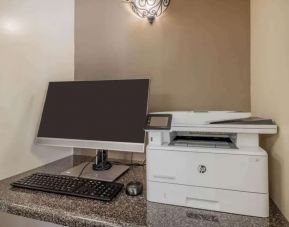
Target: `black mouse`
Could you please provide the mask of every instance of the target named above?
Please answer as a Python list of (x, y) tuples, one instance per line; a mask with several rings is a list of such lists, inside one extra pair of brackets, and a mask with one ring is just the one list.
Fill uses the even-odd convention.
[(129, 182), (126, 187), (126, 194), (130, 196), (136, 196), (141, 194), (143, 190), (143, 186), (142, 183), (135, 181), (131, 181), (133, 182)]

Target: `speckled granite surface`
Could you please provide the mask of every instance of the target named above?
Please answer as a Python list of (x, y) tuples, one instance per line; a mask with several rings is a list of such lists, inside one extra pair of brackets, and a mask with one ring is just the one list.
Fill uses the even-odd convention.
[[(10, 187), (10, 183), (34, 172), (43, 172), (47, 173), (58, 174), (67, 169), (86, 161), (88, 157), (78, 156), (71, 156), (31, 171), (0, 181), (0, 211), (35, 219), (54, 223), (67, 226), (97, 226), (101, 227), (116, 226), (136, 226), (171, 227), (193, 226), (208, 227), (264, 227), (289, 227), (289, 225), (273, 203), (270, 207), (270, 218), (259, 218), (228, 214), (187, 208), (173, 206), (153, 203), (146, 201), (144, 195), (136, 197), (128, 197), (123, 190), (120, 194), (114, 201), (109, 203), (74, 197), (13, 188)], [(125, 184), (135, 177), (140, 181), (144, 182), (144, 171), (142, 167), (135, 167), (134, 172), (128, 172), (118, 180)]]

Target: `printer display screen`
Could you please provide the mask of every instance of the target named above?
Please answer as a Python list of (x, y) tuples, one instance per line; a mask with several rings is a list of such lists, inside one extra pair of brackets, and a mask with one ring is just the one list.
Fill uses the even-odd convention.
[(169, 130), (171, 127), (172, 116), (169, 114), (149, 114), (147, 118), (146, 127), (146, 129), (156, 129), (165, 130)]
[(150, 126), (155, 127), (166, 127), (168, 125), (169, 119), (168, 117), (163, 117), (156, 116), (152, 117), (150, 122)]

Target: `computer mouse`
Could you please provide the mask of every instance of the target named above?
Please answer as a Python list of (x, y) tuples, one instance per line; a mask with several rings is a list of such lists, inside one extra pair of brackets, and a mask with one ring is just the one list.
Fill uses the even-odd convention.
[(130, 196), (136, 196), (141, 194), (143, 190), (143, 186), (142, 183), (141, 183), (137, 181), (131, 181), (133, 182), (129, 182), (126, 187), (126, 194)]

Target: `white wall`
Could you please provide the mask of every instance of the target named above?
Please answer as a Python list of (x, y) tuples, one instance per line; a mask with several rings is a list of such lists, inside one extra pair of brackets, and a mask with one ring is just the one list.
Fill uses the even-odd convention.
[(264, 137), (262, 142), (265, 149), (269, 151), (269, 163), (270, 195), (289, 221), (289, 106), (288, 102), (289, 96), (289, 0), (252, 0), (251, 4), (251, 94), (252, 112), (256, 115), (268, 118), (273, 118), (277, 123), (279, 127), (279, 132), (277, 136)]
[(71, 154), (71, 149), (60, 149), (33, 146), (33, 142), (35, 137), (48, 82), (55, 80), (74, 80), (74, 0), (1, 0), (0, 3), (0, 179), (10, 176), (55, 160)]

